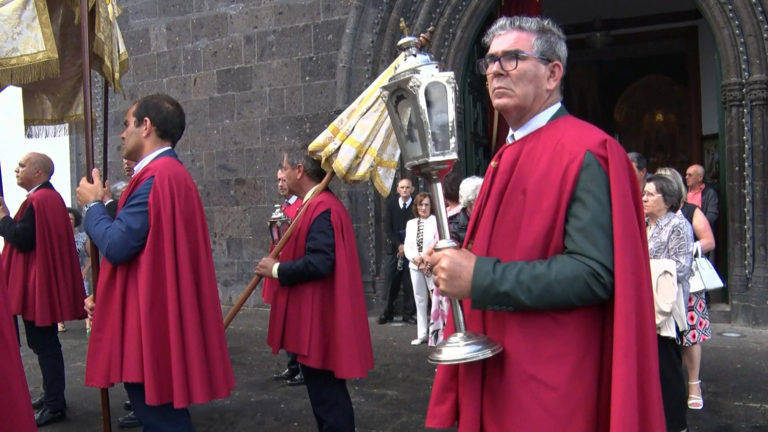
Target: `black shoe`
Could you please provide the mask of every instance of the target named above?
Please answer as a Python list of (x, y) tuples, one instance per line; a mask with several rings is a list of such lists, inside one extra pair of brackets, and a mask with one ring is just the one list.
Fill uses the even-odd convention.
[(47, 407), (43, 407), (35, 416), (35, 421), (37, 426), (42, 426), (54, 423), (65, 419), (66, 415), (64, 410), (52, 410)]
[(42, 408), (44, 404), (45, 394), (41, 394), (35, 398), (34, 397), (31, 402), (33, 410), (38, 410)]
[(130, 413), (122, 417), (118, 417), (118, 426), (121, 428), (131, 428), (140, 427), (142, 424), (140, 420), (136, 416), (134, 412), (130, 412)]
[(415, 318), (413, 317), (403, 317), (402, 321), (405, 323), (410, 324), (417, 324), (417, 322)]
[(388, 317), (384, 315), (382, 315), (377, 319), (378, 324), (382, 325), (392, 321), (393, 319), (392, 317)]
[(296, 376), (291, 378), (291, 379), (286, 380), (286, 384), (289, 386), (295, 386), (304, 385), (305, 381), (302, 373), (301, 372), (296, 375)]
[(273, 380), (279, 381), (282, 380), (290, 380), (300, 374), (300, 370), (296, 369), (288, 368), (281, 373), (273, 375)]
[(127, 411), (133, 411), (132, 409), (132, 405), (130, 401), (125, 401), (123, 404), (123, 408)]

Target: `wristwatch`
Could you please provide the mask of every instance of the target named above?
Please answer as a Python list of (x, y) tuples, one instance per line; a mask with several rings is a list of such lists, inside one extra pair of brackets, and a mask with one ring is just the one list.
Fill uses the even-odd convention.
[(100, 200), (95, 200), (85, 204), (83, 207), (83, 215), (84, 217), (86, 212), (92, 207), (98, 203), (102, 203), (101, 202)]

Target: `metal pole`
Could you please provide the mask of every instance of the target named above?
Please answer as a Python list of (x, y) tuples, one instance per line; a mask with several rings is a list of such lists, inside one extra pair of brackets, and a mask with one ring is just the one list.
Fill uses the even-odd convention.
[(103, 108), (102, 112), (103, 120), (102, 137), (103, 141), (102, 156), (102, 177), (105, 182), (108, 178), (108, 147), (109, 105), (109, 87), (108, 82), (105, 77), (104, 81), (103, 92)]
[[(91, 88), (89, 32), (89, 15), (88, 0), (80, 0), (81, 40), (82, 73), (84, 112), (84, 127), (86, 162), (86, 177), (89, 182), (93, 181), (91, 173), (94, 167), (94, 155)], [(108, 389), (100, 389), (100, 397), (102, 412), (102, 429), (106, 432), (111, 432), (111, 416)], [(96, 299), (96, 292), (99, 270), (99, 254), (94, 242), (91, 242), (91, 262), (93, 294), (94, 302)]]

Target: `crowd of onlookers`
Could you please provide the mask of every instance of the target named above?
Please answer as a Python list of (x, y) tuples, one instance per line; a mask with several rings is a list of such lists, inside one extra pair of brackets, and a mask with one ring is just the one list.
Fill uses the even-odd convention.
[[(386, 307), (377, 322), (381, 325), (393, 320), (395, 303), (402, 288), (403, 322), (417, 324), (416, 338), (410, 342), (414, 345), (427, 344), (434, 347), (443, 340), (443, 332), (449, 312), (449, 299), (436, 290), (431, 269), (424, 256), (440, 239), (435, 201), (429, 192), (420, 192), (413, 196), (414, 188), (411, 179), (403, 178), (398, 183), (397, 190), (398, 196), (386, 204), (385, 223), (389, 254), (386, 266)], [(473, 176), (463, 179), (454, 173), (449, 173), (442, 182), (442, 186), (448, 229), (448, 235), (457, 247), (462, 247), (473, 207), (482, 183), (482, 177)]]
[[(646, 216), (648, 243), (656, 304), (656, 314), (660, 371), (663, 399), (667, 421), (685, 424), (685, 408), (699, 410), (705, 406), (701, 388), (700, 369), (702, 352), (701, 343), (711, 338), (711, 333), (706, 291), (702, 287), (694, 267), (694, 254), (698, 251), (705, 254), (712, 252), (716, 246), (712, 227), (718, 215), (716, 191), (703, 183), (704, 169), (699, 165), (691, 165), (685, 172), (685, 183), (677, 169), (666, 167), (658, 168), (654, 175), (648, 175), (646, 159), (638, 153), (632, 152), (629, 156), (635, 167), (642, 193), (643, 208)], [(664, 260), (670, 264), (664, 269)]]

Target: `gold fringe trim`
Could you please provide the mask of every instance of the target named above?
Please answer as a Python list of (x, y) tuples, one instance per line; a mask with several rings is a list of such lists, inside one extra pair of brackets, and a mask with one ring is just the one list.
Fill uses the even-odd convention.
[[(30, 64), (28, 59), (19, 60), (18, 65), (8, 68), (2, 67), (4, 62), (0, 61), (0, 86), (11, 85), (19, 86), (45, 79), (58, 77), (60, 71), (58, 58), (49, 58)], [(33, 55), (38, 57), (40, 52)], [(14, 59), (21, 59), (20, 56)]]
[(0, 88), (9, 85), (21, 85), (26, 84), (44, 79), (57, 77), (60, 73), (58, 55), (51, 22), (46, 0), (35, 0), (36, 12), (45, 50), (40, 52), (31, 53), (9, 58), (0, 58)]

